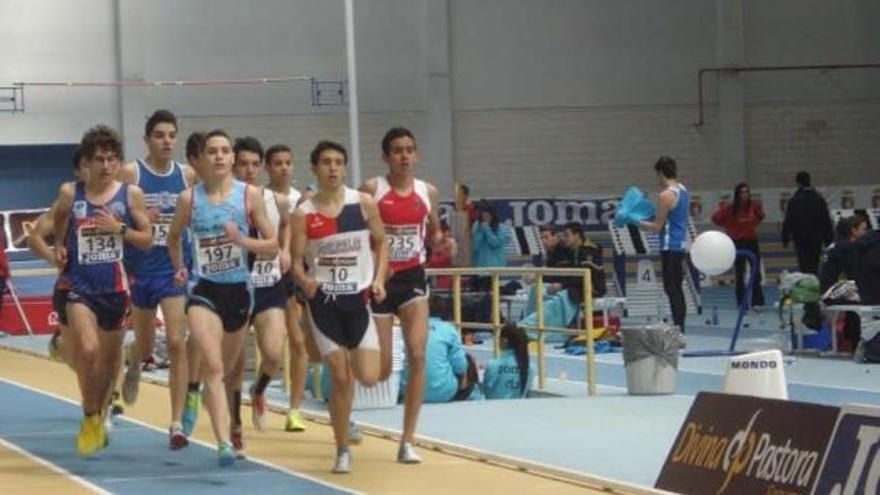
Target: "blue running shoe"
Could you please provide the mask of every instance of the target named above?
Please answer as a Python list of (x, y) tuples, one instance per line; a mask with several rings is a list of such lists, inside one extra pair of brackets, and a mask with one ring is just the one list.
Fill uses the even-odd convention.
[(182, 417), (182, 428), (183, 434), (189, 437), (194, 429), (195, 425), (197, 421), (200, 407), (200, 402), (201, 392), (188, 392), (186, 397), (185, 406)]
[(236, 461), (236, 456), (231, 444), (227, 442), (221, 442), (218, 448), (218, 463), (220, 467), (228, 467), (234, 465)]

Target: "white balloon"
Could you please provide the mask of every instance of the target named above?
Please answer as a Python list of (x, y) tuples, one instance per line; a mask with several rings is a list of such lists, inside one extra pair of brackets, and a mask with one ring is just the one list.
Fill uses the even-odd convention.
[(730, 237), (723, 232), (715, 231), (708, 231), (699, 235), (692, 244), (690, 254), (691, 260), (696, 268), (707, 275), (712, 276), (719, 275), (727, 271), (733, 266), (736, 256), (736, 249), (734, 244)]

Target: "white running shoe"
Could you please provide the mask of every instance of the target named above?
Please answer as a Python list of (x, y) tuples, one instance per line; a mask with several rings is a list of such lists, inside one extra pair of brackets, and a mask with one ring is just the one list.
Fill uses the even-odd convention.
[(398, 462), (405, 464), (420, 464), (422, 460), (415, 452), (413, 447), (411, 443), (405, 442), (400, 444), (398, 455)]
[(350, 452), (346, 449), (338, 453), (337, 455), (335, 464), (332, 470), (332, 474), (349, 474), (351, 471), (351, 456)]

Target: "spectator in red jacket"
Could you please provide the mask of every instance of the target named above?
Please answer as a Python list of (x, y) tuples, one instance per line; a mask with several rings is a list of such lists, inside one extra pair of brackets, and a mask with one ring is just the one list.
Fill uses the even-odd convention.
[[(712, 222), (724, 229), (734, 242), (737, 249), (752, 252), (756, 260), (756, 276), (749, 307), (764, 306), (765, 302), (761, 285), (760, 254), (757, 232), (757, 227), (765, 217), (761, 204), (751, 199), (750, 189), (747, 183), (738, 183), (735, 188), (732, 202), (723, 204), (712, 217)], [(746, 259), (738, 256), (735, 263), (736, 295), (738, 305), (742, 305), (746, 283), (744, 279)]]
[[(457, 254), (457, 243), (451, 232), (450, 226), (445, 220), (441, 220), (440, 225), (440, 229), (441, 237), (432, 248), (430, 256), (426, 266), (429, 268), (453, 268), (454, 260)], [(451, 288), (451, 278), (448, 276), (438, 276), (435, 283), (435, 287), (445, 289)]]

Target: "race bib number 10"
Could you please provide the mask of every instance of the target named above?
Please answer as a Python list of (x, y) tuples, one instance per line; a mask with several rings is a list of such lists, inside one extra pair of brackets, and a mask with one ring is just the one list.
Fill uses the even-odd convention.
[(324, 293), (331, 294), (351, 294), (357, 292), (357, 287), (359, 278), (357, 261), (357, 257), (322, 257), (317, 260), (315, 276)]
[(279, 259), (277, 257), (270, 260), (255, 260), (251, 275), (252, 285), (257, 288), (261, 288), (274, 286), (281, 278)]

